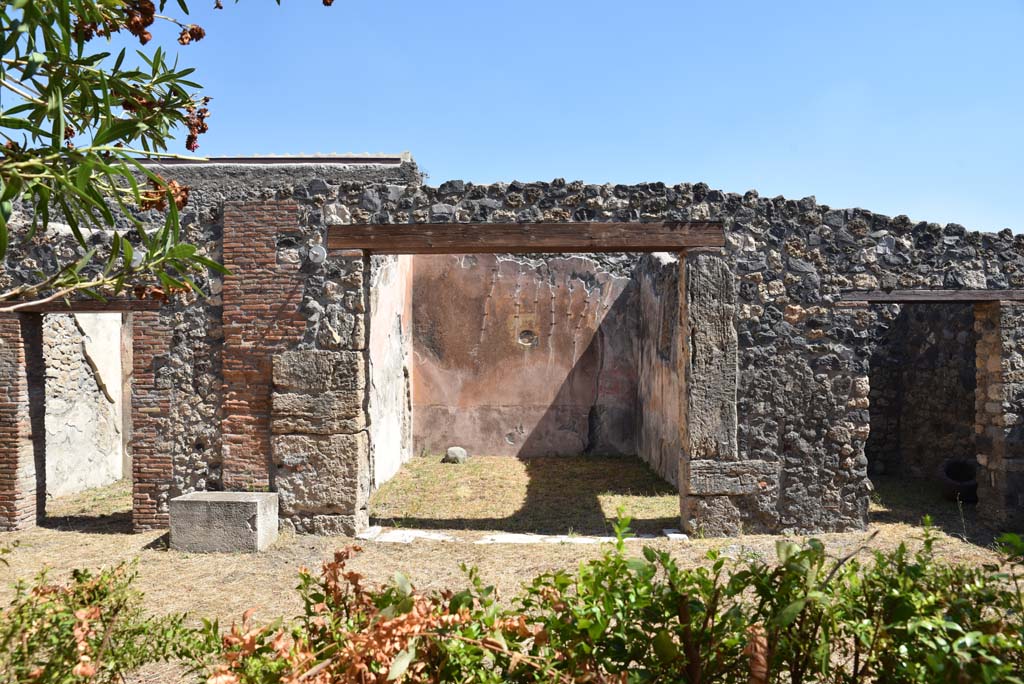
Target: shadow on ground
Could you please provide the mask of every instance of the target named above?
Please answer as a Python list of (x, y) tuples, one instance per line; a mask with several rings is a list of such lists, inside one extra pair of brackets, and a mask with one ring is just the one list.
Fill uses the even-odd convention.
[(476, 456), (463, 465), (440, 464), (434, 459), (414, 458), (394, 480), (384, 485), (370, 504), (374, 524), (411, 528), (598, 535), (610, 535), (617, 510), (620, 506), (633, 518), (631, 528), (638, 533), (660, 533), (665, 528), (677, 528), (679, 524), (678, 494), (673, 486), (663, 481), (642, 462), (633, 457), (541, 457), (525, 458)]
[(877, 476), (872, 478), (875, 491), (872, 497), (870, 519), (873, 524), (901, 523), (919, 526), (925, 516), (929, 516), (934, 526), (945, 533), (981, 547), (990, 548), (1000, 532), (979, 521), (976, 505), (953, 502), (944, 498), (937, 483), (922, 479)]
[(98, 515), (69, 515), (47, 516), (38, 524), (42, 527), (62, 531), (78, 532), (92, 534), (127, 534), (132, 532), (131, 510)]
[(131, 510), (132, 506), (132, 492), (131, 483), (127, 478), (106, 486), (87, 490), (69, 495), (52, 498), (47, 494), (45, 505), (45, 516), (39, 523), (39, 527), (60, 531), (76, 532), (88, 534), (127, 534), (132, 532)]

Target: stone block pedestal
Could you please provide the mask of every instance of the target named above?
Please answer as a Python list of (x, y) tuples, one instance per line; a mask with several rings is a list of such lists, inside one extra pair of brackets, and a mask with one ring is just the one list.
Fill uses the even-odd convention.
[(255, 492), (196, 492), (172, 499), (169, 503), (170, 511), (170, 544), (172, 549), (191, 553), (234, 552), (252, 553), (262, 551), (269, 547), (278, 536), (278, 497), (277, 493)]

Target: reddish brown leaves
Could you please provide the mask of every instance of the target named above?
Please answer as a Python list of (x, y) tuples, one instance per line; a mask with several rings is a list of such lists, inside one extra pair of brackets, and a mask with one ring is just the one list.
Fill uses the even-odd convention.
[(140, 209), (145, 210), (155, 209), (164, 212), (167, 208), (167, 194), (169, 191), (176, 207), (180, 211), (187, 204), (191, 187), (182, 185), (173, 180), (168, 182), (161, 178), (159, 181), (150, 179), (152, 189), (140, 192), (141, 198)]
[(152, 34), (148, 31), (148, 27), (152, 25), (155, 19), (156, 8), (151, 0), (127, 0), (125, 7), (126, 20), (124, 25), (131, 34), (139, 38), (141, 44), (145, 45), (152, 38)]
[[(191, 106), (186, 108), (187, 114), (185, 118), (185, 123), (189, 132), (186, 141), (186, 148), (190, 151), (194, 151), (199, 148), (198, 141), (198, 136), (207, 132), (208, 128), (206, 120), (209, 115), (209, 110), (203, 106), (197, 109)], [(209, 100), (210, 99), (205, 97), (202, 102), (204, 106)]]
[(182, 45), (187, 45), (193, 42), (197, 42), (203, 39), (206, 34), (203, 28), (194, 24), (182, 28), (181, 32), (178, 38), (178, 43)]

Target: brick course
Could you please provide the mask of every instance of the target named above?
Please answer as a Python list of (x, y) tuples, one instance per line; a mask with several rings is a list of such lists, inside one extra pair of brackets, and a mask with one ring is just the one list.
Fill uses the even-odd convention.
[(223, 291), (225, 412), (222, 423), (224, 484), (227, 490), (265, 488), (270, 486), (272, 362), (274, 354), (290, 349), (300, 342), (307, 325), (301, 309), (304, 281), (299, 264), (278, 261), (277, 241), (281, 234), (298, 233), (297, 206), (294, 202), (227, 202), (224, 206), (224, 264), (232, 273), (224, 279)]
[(173, 388), (159, 382), (159, 371), (170, 352), (171, 330), (158, 312), (136, 312), (131, 315), (133, 373), (131, 399), (131, 436), (129, 444), (132, 460), (133, 494), (132, 523), (135, 531), (168, 527), (168, 501), (172, 477), (172, 462), (167, 425), (171, 407)]
[[(0, 530), (11, 531), (32, 527), (43, 514), (39, 501), (46, 491), (37, 482), (37, 452), (33, 440), (34, 414), (40, 407), (30, 407), (30, 374), (40, 370), (37, 366), (41, 353), (41, 317), (37, 314), (0, 314)], [(35, 377), (36, 384), (41, 384), (41, 378)], [(36, 438), (42, 438), (37, 429)]]

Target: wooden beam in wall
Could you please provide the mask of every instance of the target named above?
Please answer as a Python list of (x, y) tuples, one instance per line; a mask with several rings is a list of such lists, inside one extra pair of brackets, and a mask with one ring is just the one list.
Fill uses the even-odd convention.
[[(78, 300), (70, 302), (58, 301), (43, 303), (33, 303), (18, 309), (15, 313), (120, 313), (138, 311), (149, 311), (161, 309), (161, 302), (156, 300), (135, 300), (112, 299), (105, 302), (93, 300)], [(17, 302), (0, 302), (0, 306), (5, 306), (17, 304)]]
[(1024, 301), (1024, 289), (988, 289), (984, 290), (974, 289), (895, 289), (890, 291), (881, 290), (859, 291), (848, 291), (841, 294), (840, 301), (849, 301), (888, 303), (939, 302), (971, 302), (994, 301)]
[(405, 224), (357, 224), (329, 227), (327, 243), (330, 250), (360, 249), (380, 254), (536, 253), (639, 252), (674, 251), (697, 247), (723, 247), (725, 242), (722, 222), (702, 221), (688, 222), (658, 221), (651, 222), (491, 223)]

